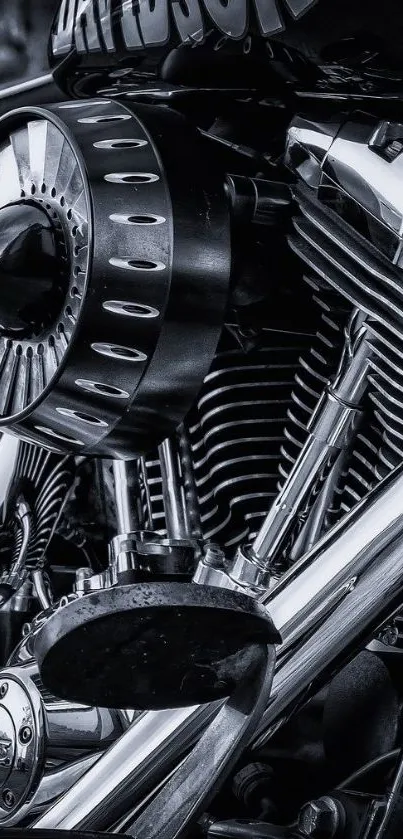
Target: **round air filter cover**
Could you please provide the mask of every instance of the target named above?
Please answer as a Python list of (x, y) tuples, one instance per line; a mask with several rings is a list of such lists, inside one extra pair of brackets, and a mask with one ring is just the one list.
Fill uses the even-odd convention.
[(136, 106), (136, 112), (118, 102), (103, 99), (65, 102), (42, 108), (22, 108), (0, 119), (0, 424), (39, 444), (58, 449), (111, 456), (132, 457), (145, 452), (173, 432), (191, 407), (212, 361), (223, 324), (230, 274), (230, 226), (222, 176), (216, 173), (195, 130), (180, 115), (165, 108)]

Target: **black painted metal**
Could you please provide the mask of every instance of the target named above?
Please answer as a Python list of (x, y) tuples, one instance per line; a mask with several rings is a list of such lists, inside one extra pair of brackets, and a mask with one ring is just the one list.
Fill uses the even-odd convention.
[[(37, 334), (34, 340), (3, 339), (0, 390), (7, 395), (0, 406), (0, 425), (10, 426), (35, 442), (58, 449), (132, 458), (168, 436), (177, 427), (193, 403), (211, 363), (221, 331), (227, 302), (230, 267), (229, 213), (221, 176), (216, 175), (212, 162), (200, 150), (198, 136), (180, 115), (151, 107), (136, 108), (136, 114), (116, 102), (100, 99), (94, 101), (62, 103), (43, 109), (21, 109), (5, 117), (0, 124), (0, 139), (10, 136), (21, 188), (19, 199), (29, 198), (37, 213), (43, 207), (62, 230), (68, 247), (65, 263), (66, 289), (63, 304), (50, 327)], [(46, 135), (43, 166), (48, 175), (38, 174), (31, 140), (34, 130)]]
[(143, 583), (116, 587), (84, 596), (56, 612), (42, 628), (35, 643), (43, 684), (50, 690), (67, 698), (89, 704), (120, 708), (154, 709), (183, 706), (220, 699), (232, 693), (255, 668), (254, 645), (276, 642), (279, 636), (265, 610), (255, 601), (244, 594), (186, 583)]

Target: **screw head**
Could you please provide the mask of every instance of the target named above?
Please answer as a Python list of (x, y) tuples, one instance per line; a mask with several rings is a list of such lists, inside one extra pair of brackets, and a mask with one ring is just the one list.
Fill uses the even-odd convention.
[(21, 743), (25, 745), (26, 744), (27, 744), (31, 741), (32, 737), (32, 729), (28, 726), (24, 726), (20, 729), (19, 734), (19, 738)]
[(340, 823), (339, 812), (337, 805), (330, 797), (324, 796), (322, 798), (309, 802), (302, 807), (299, 814), (298, 825), (299, 832), (304, 836), (314, 839), (333, 839), (336, 835)]
[(2, 797), (4, 805), (9, 809), (13, 807), (15, 803), (15, 798), (14, 793), (9, 789), (7, 789), (3, 791)]
[(3, 698), (6, 694), (8, 690), (8, 684), (7, 682), (3, 682), (0, 686), (0, 698)]

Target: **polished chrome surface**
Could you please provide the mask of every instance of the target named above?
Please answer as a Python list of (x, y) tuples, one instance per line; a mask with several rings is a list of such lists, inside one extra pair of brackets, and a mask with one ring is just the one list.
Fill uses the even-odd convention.
[(222, 588), (226, 588), (230, 587), (232, 582), (228, 576), (224, 552), (218, 546), (212, 545), (207, 545), (205, 551), (198, 564), (193, 577), (193, 582), (200, 585), (210, 585)]
[[(401, 546), (403, 531), (403, 467), (400, 467), (321, 540), (314, 550), (300, 560), (263, 600), (284, 641), (278, 650), (279, 657), (270, 701), (261, 728), (268, 736), (284, 715), (288, 715), (293, 703), (312, 690), (337, 657), (350, 646), (352, 648), (400, 603), (403, 584), (403, 553)], [(131, 806), (143, 799), (149, 788), (183, 756), (190, 741), (195, 742), (214, 710), (206, 706), (179, 711), (149, 712), (144, 714), (105, 754), (89, 772), (44, 816), (36, 822), (35, 827), (104, 829), (130, 801)]]
[[(374, 459), (375, 478), (381, 478), (403, 460), (403, 364), (403, 286), (402, 281), (403, 205), (401, 197), (401, 180), (403, 176), (403, 128), (401, 123), (382, 120), (367, 114), (358, 113), (342, 125), (315, 123), (298, 116), (294, 119), (288, 134), (287, 164), (300, 177), (294, 192), (299, 211), (294, 218), (294, 228), (289, 237), (289, 244), (307, 266), (313, 282), (326, 283), (368, 316), (368, 330), (371, 349), (369, 360), (369, 392), (376, 421), (382, 427), (382, 444)], [(327, 129), (332, 139), (325, 154), (318, 155), (317, 147)]]
[(160, 311), (153, 307), (139, 303), (135, 303), (130, 301), (114, 300), (107, 300), (103, 302), (103, 308), (107, 311), (120, 316), (136, 318), (156, 318), (160, 317)]
[(289, 559), (294, 562), (310, 550), (316, 543), (319, 539), (323, 531), (326, 518), (334, 500), (335, 492), (343, 472), (347, 466), (348, 458), (348, 450), (341, 450), (326, 478), (316, 500), (312, 506), (306, 521), (303, 525), (297, 538), (289, 551)]
[(74, 761), (64, 764), (57, 768), (46, 771), (30, 804), (30, 814), (35, 814), (37, 815), (49, 806), (76, 783), (94, 764), (100, 757), (100, 753), (96, 753), (86, 756)]
[(1, 468), (0, 491), (0, 517), (3, 524), (6, 514), (6, 506), (16, 469), (21, 443), (18, 438), (3, 432), (0, 438), (0, 456)]
[(172, 539), (187, 539), (191, 537), (191, 533), (182, 478), (180, 471), (179, 459), (177, 447), (175, 441), (171, 440), (165, 440), (159, 447), (163, 492), (163, 499), (166, 523), (167, 536)]
[(72, 702), (68, 702), (49, 696), (43, 688), (41, 694), (45, 709), (48, 733), (48, 749), (53, 756), (58, 755), (61, 759), (66, 752), (73, 750), (78, 752), (95, 751), (99, 752), (106, 749), (109, 745), (118, 739), (125, 729), (119, 712), (105, 708), (91, 707)]
[[(54, 293), (39, 300), (41, 326), (32, 324), (21, 334), (3, 335), (0, 339), (0, 413), (3, 420), (11, 416), (16, 417), (31, 406), (41, 397), (49, 384), (54, 381), (61, 364), (66, 360), (72, 335), (72, 316), (74, 324), (78, 316), (79, 304), (74, 290), (81, 294), (84, 288), (89, 256), (89, 207), (81, 165), (60, 125), (47, 118), (48, 114), (38, 108), (30, 115), (25, 111), (15, 120), (8, 114), (9, 128), (5, 127), (4, 118), (0, 148), (0, 174), (1, 180), (0, 205), (6, 213), (7, 205), (19, 205), (36, 206), (35, 212), (46, 218), (45, 230), (51, 235), (53, 260), (59, 265), (63, 258), (64, 280), (55, 280), (53, 267)], [(69, 259), (65, 260), (66, 240), (68, 236), (75, 238), (76, 246), (69, 251)], [(47, 312), (50, 299), (55, 301)]]
[(268, 609), (283, 638), (282, 651), (289, 648), (297, 638), (312, 630), (319, 618), (324, 619), (351, 580), (362, 574), (373, 561), (376, 556), (396, 538), (403, 534), (403, 465), (381, 483), (347, 515), (323, 537), (311, 551), (299, 560), (280, 580), (270, 593), (262, 596), (261, 601)]
[(133, 461), (113, 460), (114, 496), (116, 508), (117, 528), (117, 534), (129, 533), (139, 529), (139, 520), (137, 512), (137, 507), (139, 488), (137, 461)]
[(145, 713), (139, 717), (123, 735), (70, 790), (33, 824), (33, 828), (82, 829), (105, 829), (119, 818), (129, 809), (142, 800), (179, 761), (198, 738), (217, 711), (217, 705)]
[(147, 356), (142, 352), (134, 348), (122, 346), (114, 344), (100, 343), (96, 342), (91, 345), (93, 351), (101, 355), (118, 359), (124, 362), (134, 363), (139, 362), (143, 362), (147, 360)]
[[(356, 568), (351, 567), (349, 581), (346, 567), (345, 581), (340, 581), (338, 588), (328, 600), (327, 609), (317, 608), (317, 618), (321, 617), (320, 624), (307, 640), (296, 641), (296, 649), (280, 664), (273, 682), (272, 698), (254, 738), (254, 749), (262, 746), (271, 736), (273, 732), (291, 713), (294, 705), (303, 698), (306, 702), (332, 676), (337, 665), (346, 660), (351, 653), (370, 638), (372, 632), (401, 605), (403, 593), (403, 540), (401, 535), (379, 554), (380, 545), (388, 540), (380, 534), (378, 538), (378, 551), (376, 541), (356, 557)], [(301, 620), (301, 633), (304, 626), (311, 625), (315, 612), (313, 608), (311, 619)], [(325, 552), (322, 560), (327, 559)]]
[(0, 764), (0, 823), (1, 827), (15, 825), (30, 812), (30, 803), (44, 772), (46, 727), (44, 710), (40, 695), (30, 680), (29, 669), (22, 667), (2, 670), (0, 674), (0, 727), (1, 731)]
[[(0, 823), (2, 827), (16, 825), (26, 818), (42, 811), (67, 790), (96, 762), (103, 750), (127, 728), (127, 723), (121, 713), (102, 709), (89, 708), (61, 701), (46, 694), (41, 685), (36, 664), (31, 660), (20, 666), (8, 667), (0, 671), (0, 793), (8, 793), (0, 798)], [(49, 770), (46, 765), (48, 760), (61, 762), (58, 767)], [(4, 804), (9, 800), (14, 802), (12, 806)], [(75, 753), (79, 759), (71, 761)]]
[(34, 587), (35, 593), (38, 599), (40, 605), (43, 610), (50, 608), (51, 604), (51, 599), (49, 589), (46, 584), (44, 578), (43, 571), (40, 569), (36, 569), (32, 571), (31, 577)]
[(88, 568), (85, 567), (77, 569), (73, 588), (76, 595), (81, 596), (90, 592), (102, 590), (111, 586), (116, 580), (113, 575), (112, 567), (109, 567), (103, 571), (95, 574)]
[(38, 77), (6, 87), (0, 88), (0, 99), (4, 99), (42, 87), (49, 85), (53, 83), (53, 74), (45, 74), (45, 75)]
[(239, 549), (229, 572), (231, 579), (247, 588), (264, 591), (268, 586), (267, 573), (283, 544), (297, 516), (303, 509), (315, 482), (323, 479), (323, 471), (329, 470), (329, 460), (334, 463), (340, 451), (347, 448), (356, 431), (358, 421), (361, 415), (361, 401), (366, 389), (367, 383), (369, 349), (367, 341), (367, 329), (360, 314), (356, 311), (353, 315), (347, 332), (343, 357), (335, 379), (325, 390), (310, 421), (308, 438), (273, 504), (250, 549)]
[(24, 497), (20, 496), (17, 500), (15, 508), (15, 517), (17, 525), (21, 532), (21, 537), (19, 550), (16, 558), (11, 567), (8, 579), (12, 586), (14, 579), (18, 580), (21, 574), (24, 570), (24, 566), (27, 555), (32, 529), (32, 513), (30, 508)]

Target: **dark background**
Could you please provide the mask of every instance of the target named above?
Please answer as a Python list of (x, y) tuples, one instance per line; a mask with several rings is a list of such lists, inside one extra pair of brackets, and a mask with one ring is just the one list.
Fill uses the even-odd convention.
[(7, 84), (25, 80), (42, 74), (48, 70), (47, 53), (47, 41), (53, 17), (59, 4), (59, 0), (0, 0), (0, 87)]

